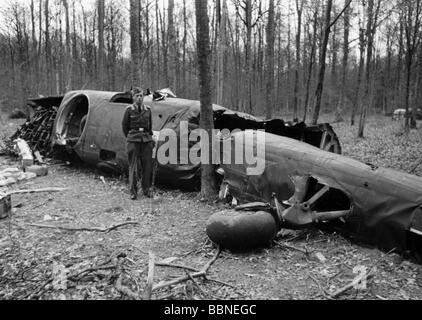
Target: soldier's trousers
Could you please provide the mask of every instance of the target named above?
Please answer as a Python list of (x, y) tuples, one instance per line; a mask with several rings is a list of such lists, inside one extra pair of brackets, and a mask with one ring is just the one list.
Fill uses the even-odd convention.
[(138, 180), (141, 180), (142, 189), (144, 193), (149, 192), (152, 185), (153, 171), (153, 161), (152, 157), (153, 151), (153, 142), (128, 142), (127, 146), (127, 150), (129, 163), (129, 188), (132, 195), (138, 195)]

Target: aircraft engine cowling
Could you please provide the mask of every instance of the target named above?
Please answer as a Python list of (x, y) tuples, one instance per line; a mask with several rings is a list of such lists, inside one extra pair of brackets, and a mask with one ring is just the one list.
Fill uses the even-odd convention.
[(208, 219), (206, 232), (209, 238), (215, 243), (224, 248), (235, 249), (243, 249), (267, 245), (272, 240), (276, 237), (278, 229), (276, 221), (270, 213), (264, 211), (252, 212), (226, 210), (215, 214)]

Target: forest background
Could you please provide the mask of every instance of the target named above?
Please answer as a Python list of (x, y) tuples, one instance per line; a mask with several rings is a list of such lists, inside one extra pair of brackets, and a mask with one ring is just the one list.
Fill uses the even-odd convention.
[[(348, 119), (353, 125), (358, 116), (365, 117), (367, 113), (389, 114), (396, 108), (422, 108), (422, 53), (421, 38), (422, 0), (281, 0), (214, 0), (208, 2), (211, 46), (212, 102), (234, 109), (269, 118), (275, 115), (288, 115), (288, 120), (296, 119), (317, 122), (320, 112), (335, 112), (335, 121)], [(0, 3), (0, 98), (3, 108), (23, 107), (28, 97), (61, 95), (70, 90), (87, 89), (118, 91), (128, 90), (135, 83), (153, 90), (169, 87), (181, 98), (199, 99), (198, 72), (194, 2), (185, 0), (132, 0), (123, 2), (112, 0), (10, 0)]]

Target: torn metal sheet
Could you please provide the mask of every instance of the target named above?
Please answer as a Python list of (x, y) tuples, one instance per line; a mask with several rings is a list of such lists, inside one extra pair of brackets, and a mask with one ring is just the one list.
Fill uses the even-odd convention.
[[(323, 151), (308, 144), (287, 138), (265, 133), (264, 140), (246, 140), (245, 144), (265, 144), (265, 170), (262, 175), (250, 176), (246, 174), (247, 166), (243, 164), (222, 164), (225, 175), (224, 183), (228, 186), (229, 193), (239, 201), (244, 203), (257, 201), (274, 204), (273, 195), (284, 205), (280, 215), (285, 224), (299, 227), (303, 227), (313, 223), (338, 228), (353, 238), (386, 250), (396, 249), (402, 252), (407, 251), (422, 252), (421, 240), (422, 230), (422, 178), (393, 170), (371, 166), (340, 155)], [(243, 137), (245, 133), (241, 132), (233, 135), (232, 144), (237, 136)]]
[(8, 152), (13, 154), (12, 146), (15, 140), (19, 138), (25, 140), (33, 151), (45, 155), (47, 155), (51, 147), (51, 136), (58, 109), (64, 97), (47, 97), (45, 98), (41, 98), (29, 100), (27, 104), (31, 111), (32, 116), (29, 121), (19, 128), (17, 132), (11, 137), (8, 146)]

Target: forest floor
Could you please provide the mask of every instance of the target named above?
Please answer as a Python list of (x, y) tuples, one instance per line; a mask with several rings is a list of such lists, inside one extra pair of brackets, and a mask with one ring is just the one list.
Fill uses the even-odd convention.
[[(158, 189), (153, 200), (142, 198), (136, 201), (129, 201), (126, 183), (122, 178), (105, 177), (90, 168), (73, 167), (60, 162), (52, 162), (49, 167), (49, 175), (13, 186), (14, 189), (34, 189), (52, 187), (70, 188), (64, 193), (12, 195), (13, 209), (12, 218), (0, 220), (0, 299), (129, 299), (143, 296), (148, 274), (149, 252), (153, 252), (163, 264), (181, 265), (200, 270), (211, 261), (218, 249), (208, 240), (205, 230), (207, 218), (224, 208), (223, 204), (201, 202), (197, 193), (185, 193), (173, 190)], [(223, 251), (209, 269), (207, 280), (200, 278), (179, 283), (153, 292), (152, 299), (237, 299), (275, 300), (294, 299), (328, 299), (330, 294), (350, 283), (365, 269), (374, 271), (373, 276), (360, 290), (352, 289), (339, 296), (338, 299), (422, 299), (422, 266), (395, 254), (388, 255), (378, 250), (358, 245), (337, 234), (328, 234), (314, 229), (300, 232), (284, 230), (272, 245), (259, 250), (244, 252)], [(366, 129), (366, 139), (356, 139), (356, 128), (351, 128), (346, 122), (332, 125), (339, 136), (345, 155), (359, 160), (408, 172), (420, 158), (422, 147), (422, 129), (412, 131), (408, 137), (401, 135), (401, 124), (385, 117), (378, 116), (369, 118)], [(155, 266), (154, 284), (189, 275), (186, 269)], [(6, 120), (2, 125), (0, 136), (14, 133), (20, 122)], [(13, 158), (0, 157), (0, 170), (18, 165)], [(137, 222), (125, 225), (108, 232), (77, 229), (106, 228), (119, 224)], [(42, 228), (33, 224), (64, 227), (72, 230)], [(414, 172), (422, 177), (422, 165)]]

